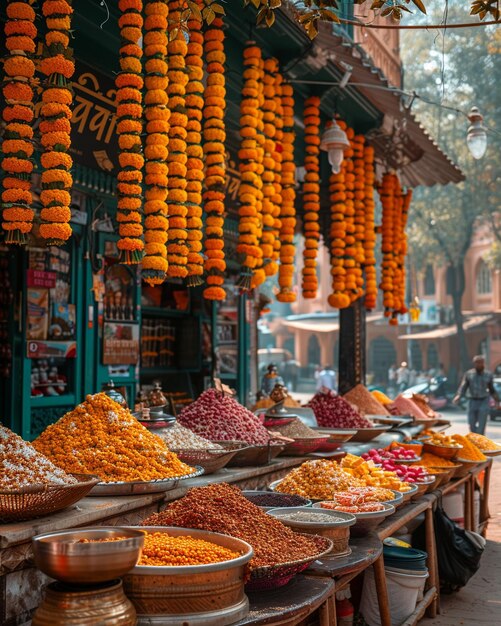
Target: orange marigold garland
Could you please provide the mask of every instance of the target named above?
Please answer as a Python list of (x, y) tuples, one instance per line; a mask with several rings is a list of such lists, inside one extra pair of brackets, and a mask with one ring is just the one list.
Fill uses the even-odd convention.
[(304, 298), (316, 298), (318, 283), (316, 271), (316, 262), (318, 250), (320, 233), (319, 219), (320, 201), (319, 151), (320, 141), (319, 131), (320, 121), (320, 99), (314, 95), (306, 99), (304, 111), (305, 137), (305, 168), (306, 172), (303, 187), (304, 212), (303, 227), (303, 233), (305, 238), (303, 255), (304, 261), (304, 266), (302, 274), (302, 293)]
[(386, 173), (383, 177), (381, 186), (379, 192), (382, 205), (382, 221), (381, 225), (382, 237), (382, 242), (381, 246), (382, 254), (382, 266), (380, 288), (383, 293), (384, 316), (390, 318), (390, 323), (397, 324), (397, 319), (391, 314), (394, 307), (394, 252), (393, 248), (394, 236), (395, 187), (395, 182), (396, 176), (390, 173)]
[[(72, 160), (68, 153), (71, 144), (70, 131), (72, 92), (70, 81), (75, 69), (69, 42), (73, 9), (67, 0), (44, 0), (42, 7), (47, 29), (43, 54), (39, 69), (47, 78), (43, 91), (40, 112), (40, 139), (42, 147), (41, 163), (42, 167), (41, 184), (42, 189), (41, 200), (42, 204), (40, 234), (50, 245), (61, 245), (71, 237), (72, 230), (69, 223), (71, 215), (70, 209), (72, 181), (71, 172)], [(49, 190), (56, 193), (42, 193)]]
[(275, 162), (276, 147), (275, 143), (276, 137), (276, 113), (277, 103), (275, 97), (275, 87), (278, 64), (277, 60), (272, 58), (264, 61), (263, 90), (263, 110), (264, 156), (263, 162), (264, 170), (262, 176), (263, 187), (262, 220), (262, 232), (260, 242), (263, 261), (264, 276), (273, 276), (276, 272), (277, 266), (273, 259), (275, 248), (275, 217), (277, 213), (277, 208), (275, 195), (276, 161)]
[[(142, 98), (143, 81), (141, 60), (142, 56), (142, 48), (138, 45), (141, 39), (143, 22), (142, 14), (143, 6), (142, 0), (119, 0), (118, 5), (120, 11), (119, 24), (121, 41), (120, 54), (120, 71), (116, 77), (115, 84), (117, 89), (116, 100), (117, 131), (119, 148), (119, 167), (117, 189), (117, 219), (122, 235), (117, 244), (120, 254), (120, 262), (127, 264), (138, 264), (141, 260), (144, 249), (142, 219), (142, 170), (144, 163), (141, 138), (143, 109)], [(149, 58), (145, 65), (146, 73), (154, 73), (157, 66), (162, 70), (166, 62)]]
[(37, 32), (34, 22), (35, 14), (28, 0), (21, 1), (10, 0), (7, 5), (7, 20), (4, 28), (6, 37), (5, 42), (9, 53), (4, 62), (4, 78), (2, 90), (5, 103), (2, 116), (5, 123), (5, 130), (1, 150), (3, 156), (1, 166), (3, 172), (1, 204), (2, 208), (2, 228), (6, 233), (5, 242), (11, 244), (24, 244), (31, 229), (34, 212), (30, 207), (32, 202), (31, 187), (31, 174), (33, 167), (31, 156), (33, 152), (33, 130), (31, 124), (33, 117), (33, 90), (31, 84), (35, 71), (35, 67), (32, 56), (35, 51), (35, 39)]
[[(227, 296), (223, 288), (226, 265), (225, 259), (223, 230), (224, 224), (225, 178), (226, 174), (225, 161), (225, 143), (226, 135), (224, 118), (226, 102), (225, 97), (225, 62), (223, 20), (217, 16), (204, 33), (204, 51), (206, 63), (207, 77), (203, 114), (204, 151), (206, 166), (205, 188), (203, 199), (208, 223), (216, 230), (206, 235), (205, 244), (206, 261), (204, 266), (207, 273), (207, 286), (202, 294), (206, 299), (222, 301)], [(214, 138), (208, 140), (208, 135)]]
[(331, 273), (332, 279), (332, 292), (328, 298), (330, 306), (341, 309), (349, 306), (351, 302), (350, 296), (346, 293), (346, 270), (344, 266), (346, 241), (346, 200), (345, 177), (345, 167), (337, 174), (331, 174), (329, 180), (329, 187), (331, 207), (330, 244)]
[(270, 275), (275, 275), (278, 270), (278, 262), (280, 255), (281, 242), (280, 239), (280, 230), (281, 224), (280, 215), (282, 204), (282, 164), (283, 142), (283, 130), (284, 124), (283, 117), (282, 90), (283, 76), (276, 70), (275, 75), (274, 89), (275, 95), (275, 126), (276, 130), (275, 137), (275, 151), (273, 154), (273, 159), (275, 163), (274, 190), (273, 203), (274, 207), (273, 212), (274, 224), (273, 222), (274, 244), (271, 267), (267, 269)]
[(282, 140), (281, 193), (282, 202), (280, 213), (280, 242), (281, 240), (279, 274), (278, 281), (280, 289), (276, 297), (279, 302), (288, 303), (295, 302), (297, 296), (293, 290), (295, 249), (294, 240), (294, 235), (296, 223), (295, 198), (296, 198), (295, 185), (296, 169), (294, 157), (294, 144), (295, 140), (294, 121), (294, 93), (292, 85), (283, 82), (281, 102), (283, 111), (283, 133)]
[[(187, 203), (188, 210), (187, 223), (188, 232), (187, 239), (189, 249), (188, 256), (188, 285), (193, 287), (203, 283), (202, 277), (204, 269), (204, 261), (201, 253), (202, 249), (203, 230), (202, 215), (202, 191), (204, 176), (204, 167), (202, 145), (202, 112), (204, 104), (203, 69), (203, 35), (201, 31), (201, 23), (193, 18), (188, 23), (190, 34), (186, 62), (189, 79), (186, 88), (186, 96), (185, 100), (188, 115), (187, 134)], [(208, 224), (207, 229), (209, 233), (220, 234), (219, 227)], [(227, 95), (223, 87), (220, 94)], [(208, 128), (209, 139), (212, 135)]]
[(239, 157), (240, 186), (238, 190), (239, 204), (239, 231), (237, 251), (241, 256), (242, 275), (239, 284), (244, 290), (250, 288), (253, 275), (262, 251), (259, 246), (258, 234), (260, 229), (258, 207), (262, 183), (258, 153), (259, 89), (258, 83), (260, 72), (261, 50), (252, 42), (247, 42), (243, 55), (244, 63), (243, 82), (240, 107), (240, 133), (241, 139)]
[[(168, 277), (184, 278), (188, 275), (187, 216), (187, 194), (186, 187), (187, 163), (186, 144), (188, 119), (185, 99), (188, 77), (186, 66), (187, 45), (182, 30), (178, 27), (176, 36), (168, 43), (169, 83), (167, 91), (169, 98), (170, 120), (168, 165), (169, 171), (168, 194), (169, 228), (169, 239), (167, 247), (168, 255)], [(169, 0), (169, 11), (171, 18), (171, 24), (176, 25), (180, 22), (182, 5), (178, 0)]]
[(375, 219), (375, 211), (374, 188), (375, 181), (374, 162), (374, 150), (372, 146), (365, 145), (364, 150), (365, 190), (364, 199), (365, 212), (364, 237), (364, 261), (365, 283), (365, 308), (370, 311), (376, 307), (377, 299), (377, 283), (375, 249), (376, 240)]
[[(144, 112), (146, 121), (145, 155), (145, 176), (144, 207), (145, 221), (144, 225), (145, 253), (142, 263), (142, 278), (151, 285), (157, 285), (164, 282), (168, 266), (166, 245), (168, 237), (168, 209), (167, 202), (168, 170), (166, 159), (168, 152), (170, 111), (167, 107), (167, 93), (168, 81), (166, 60), (168, 39), (167, 34), (168, 20), (168, 9), (167, 0), (145, 0), (144, 42), (145, 76)], [(119, 232), (122, 237), (130, 234), (130, 224), (121, 223)]]
[[(346, 292), (352, 303), (358, 298), (358, 281), (360, 270), (357, 266), (355, 245), (356, 241), (355, 234), (355, 209), (354, 205), (355, 189), (355, 180), (353, 156), (354, 155), (353, 144), (354, 132), (352, 128), (346, 128), (346, 133), (351, 145), (349, 149), (345, 151), (342, 169), (345, 176), (345, 190), (346, 195), (345, 208), (345, 225), (346, 231), (345, 244), (345, 253), (344, 266), (346, 270), (345, 279)], [(340, 126), (344, 129), (345, 125), (340, 122)]]
[(362, 296), (364, 292), (363, 287), (364, 283), (363, 272), (363, 266), (365, 259), (364, 241), (365, 235), (365, 177), (364, 146), (365, 138), (360, 135), (356, 135), (353, 140), (354, 174), (355, 178), (354, 183), (354, 226), (355, 230), (354, 234), (355, 240), (355, 263), (356, 295), (357, 299)]

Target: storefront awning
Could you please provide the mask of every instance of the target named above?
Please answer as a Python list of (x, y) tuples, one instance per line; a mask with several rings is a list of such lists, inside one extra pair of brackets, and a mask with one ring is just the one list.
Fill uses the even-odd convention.
[[(441, 326), (432, 330), (402, 335), (397, 339), (406, 341), (413, 340), (434, 340), (447, 338), (456, 335), (457, 331), (456, 325), (449, 325), (445, 326)], [(463, 325), (465, 331), (473, 330), (483, 325), (492, 319), (492, 315), (479, 315), (477, 316), (473, 316), (465, 321)]]
[[(310, 317), (310, 318), (295, 320), (288, 320), (286, 319), (281, 322), (282, 326), (292, 329), (314, 332), (327, 333), (339, 331), (339, 319), (335, 318), (330, 319), (325, 317), (317, 319)], [(382, 318), (381, 314), (375, 314), (366, 316), (366, 323), (369, 323), (378, 320)]]
[[(353, 69), (348, 84), (344, 89), (333, 89), (336, 97), (350, 96), (356, 93), (361, 94), (375, 107), (385, 115), (381, 129), (370, 133), (370, 141), (374, 147), (377, 155), (383, 156), (389, 166), (399, 170), (403, 183), (411, 187), (420, 185), (431, 186), (438, 184), (458, 183), (465, 179), (463, 172), (440, 148), (419, 122), (413, 113), (405, 108), (401, 92), (390, 90), (391, 86), (381, 70), (377, 68), (362, 46), (351, 42), (340, 34), (335, 34), (331, 25), (322, 23), (315, 44), (331, 52), (334, 60), (327, 62), (341, 68), (349, 66)], [(343, 74), (345, 69), (337, 69)]]

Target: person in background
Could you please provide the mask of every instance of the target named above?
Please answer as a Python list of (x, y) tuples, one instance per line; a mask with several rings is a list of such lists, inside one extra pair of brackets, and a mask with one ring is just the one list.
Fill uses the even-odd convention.
[(318, 374), (318, 376), (316, 379), (316, 389), (319, 390), (325, 388), (332, 390), (336, 390), (336, 374), (330, 365), (326, 365)]
[(269, 396), (276, 384), (279, 384), (284, 386), (284, 382), (281, 376), (278, 375), (278, 370), (276, 364), (270, 364), (267, 369), (267, 372), (263, 375), (261, 383), (261, 387), (260, 391), (263, 396)]
[(397, 369), (395, 364), (393, 363), (388, 370), (388, 394), (391, 396), (395, 395), (397, 388)]
[(466, 372), (463, 377), (462, 381), (453, 400), (453, 404), (458, 404), (461, 398), (466, 395), (468, 399), (468, 421), (471, 432), (475, 433), (484, 434), (489, 410), (489, 396), (493, 397), (495, 401), (499, 404), (500, 400), (493, 384), (493, 375), (485, 369), (485, 361), (484, 356), (478, 355), (473, 358), (473, 363), (474, 367)]
[(407, 365), (407, 362), (403, 361), (397, 371), (397, 386), (400, 393), (404, 391), (409, 385), (410, 372)]

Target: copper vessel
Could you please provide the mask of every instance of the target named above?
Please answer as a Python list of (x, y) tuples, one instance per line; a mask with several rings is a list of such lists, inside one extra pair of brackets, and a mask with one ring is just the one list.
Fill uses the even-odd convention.
[(126, 597), (120, 580), (115, 580), (108, 583), (91, 586), (74, 586), (56, 582), (52, 583), (46, 588), (43, 601), (34, 614), (32, 621), (32, 626), (136, 626), (137, 622), (136, 612), (132, 604)]

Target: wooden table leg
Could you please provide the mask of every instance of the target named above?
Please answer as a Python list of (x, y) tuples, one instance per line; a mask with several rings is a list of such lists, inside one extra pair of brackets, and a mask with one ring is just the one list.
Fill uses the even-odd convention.
[(336, 610), (335, 601), (335, 591), (328, 599), (320, 606), (319, 611), (319, 626), (337, 626)]
[(492, 464), (492, 460), (490, 460), (485, 469), (485, 472), (483, 484), (483, 489), (481, 490), (480, 511), (480, 524), (483, 524), (482, 533), (484, 537), (486, 536), (487, 524), (489, 517), (490, 519), (489, 506), (489, 501), (490, 483)]
[(378, 597), (378, 601), (381, 624), (381, 626), (391, 626), (391, 616), (387, 590), (385, 570), (384, 567), (384, 559), (382, 554), (373, 564), (373, 568), (375, 580), (376, 589)]
[(464, 526), (465, 530), (472, 530), (471, 526), (471, 522), (472, 516), (471, 512), (473, 505), (471, 489), (472, 480), (472, 476), (470, 475), (468, 480), (464, 484), (464, 515), (463, 513), (464, 521)]
[(434, 618), (439, 611), (440, 605), (440, 589), (437, 558), (433, 518), (433, 510), (431, 506), (425, 511), (425, 537), (426, 551), (428, 555), (428, 568), (429, 574), (428, 583), (428, 587), (435, 587), (436, 591), (435, 598), (427, 610), (427, 614), (430, 618)]

